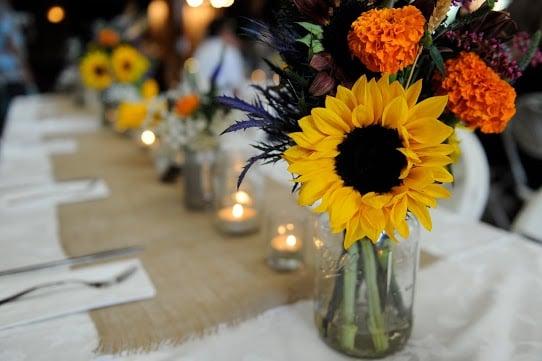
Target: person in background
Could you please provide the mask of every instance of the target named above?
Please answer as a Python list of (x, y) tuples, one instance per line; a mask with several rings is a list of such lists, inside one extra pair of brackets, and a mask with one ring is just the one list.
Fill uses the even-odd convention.
[(7, 0), (0, 0), (0, 139), (2, 135), (8, 108), (11, 101), (15, 96), (26, 94), (31, 90), (33, 82), (31, 74), (26, 63), (24, 39), (21, 29), (17, 21), (17, 17)]
[(227, 18), (220, 18), (215, 20), (210, 24), (207, 37), (195, 51), (194, 57), (198, 65), (198, 76), (200, 81), (204, 82), (211, 78), (212, 74), (219, 62), (222, 54), (224, 51), (224, 58), (221, 72), (217, 81), (219, 88), (223, 90), (234, 91), (239, 89), (246, 83), (245, 68), (245, 64), (240, 49), (240, 41), (236, 34), (236, 30), (235, 21)]

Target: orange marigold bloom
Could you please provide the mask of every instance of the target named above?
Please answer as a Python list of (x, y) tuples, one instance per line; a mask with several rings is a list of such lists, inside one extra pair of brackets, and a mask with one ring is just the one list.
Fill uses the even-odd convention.
[(446, 61), (446, 75), (442, 81), (441, 88), (448, 93), (449, 99), (448, 108), (471, 128), (480, 128), (483, 133), (503, 133), (516, 111), (515, 105), (516, 93), (511, 85), (499, 77), (477, 54), (470, 52), (463, 52), (457, 58)]
[(352, 28), (348, 36), (348, 42), (351, 52), (371, 71), (376, 72), (395, 73), (414, 63), (420, 48), (420, 41), (424, 34), (425, 19), (420, 10), (410, 5), (400, 8), (393, 8), (375, 9), (365, 12), (352, 24)]
[(194, 113), (198, 108), (200, 104), (200, 100), (198, 96), (194, 94), (190, 94), (192, 95), (187, 95), (182, 97), (178, 99), (175, 105), (175, 109), (178, 115), (182, 117), (188, 117)]
[(112, 29), (106, 28), (99, 31), (98, 36), (98, 41), (100, 45), (107, 47), (113, 47), (117, 45), (120, 41), (120, 37), (118, 33)]

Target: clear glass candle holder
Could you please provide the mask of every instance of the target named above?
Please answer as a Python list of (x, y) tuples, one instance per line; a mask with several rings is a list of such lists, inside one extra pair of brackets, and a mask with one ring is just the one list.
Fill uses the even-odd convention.
[(267, 262), (272, 269), (283, 272), (294, 271), (300, 268), (304, 265), (304, 248), (307, 241), (306, 220), (293, 212), (283, 211), (269, 214), (266, 234), (267, 250)]
[(239, 176), (243, 169), (244, 163), (247, 158), (247, 154), (242, 151), (233, 151), (229, 150), (221, 153), (217, 162), (215, 177), (215, 223), (218, 229), (225, 234), (234, 235), (240, 235), (249, 234), (258, 231), (261, 225), (261, 220), (263, 195), (264, 179), (257, 167), (253, 167), (247, 174), (239, 188), (237, 187)]

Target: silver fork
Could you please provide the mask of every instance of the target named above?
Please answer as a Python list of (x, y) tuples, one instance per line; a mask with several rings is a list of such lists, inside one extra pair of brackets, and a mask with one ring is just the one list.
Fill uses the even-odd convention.
[(71, 284), (77, 284), (93, 288), (107, 288), (123, 282), (132, 276), (137, 271), (137, 267), (135, 265), (108, 279), (97, 281), (88, 281), (80, 279), (70, 279), (40, 284), (23, 290), (0, 300), (0, 306), (14, 301), (24, 296), (41, 289), (60, 286)]

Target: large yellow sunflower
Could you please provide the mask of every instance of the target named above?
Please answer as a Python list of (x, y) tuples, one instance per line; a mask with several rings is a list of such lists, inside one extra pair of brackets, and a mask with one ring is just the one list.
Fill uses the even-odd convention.
[(123, 45), (115, 49), (112, 55), (112, 65), (114, 73), (119, 82), (126, 83), (135, 83), (145, 74), (149, 67), (149, 62), (139, 51), (131, 46)]
[(80, 64), (80, 72), (83, 83), (86, 86), (93, 89), (102, 90), (109, 87), (112, 83), (112, 79), (109, 58), (104, 52), (96, 51), (90, 53), (83, 58)]
[(331, 229), (335, 232), (346, 231), (343, 244), (347, 250), (357, 241), (367, 237), (376, 242), (382, 232), (387, 231), (393, 238), (395, 230), (405, 239), (409, 232), (406, 220), (407, 212), (412, 212), (424, 227), (430, 230), (432, 225), (428, 208), (436, 206), (436, 198), (449, 197), (449, 191), (440, 184), (454, 181), (446, 166), (452, 163), (450, 156), (454, 147), (444, 143), (455, 131), (438, 119), (447, 105), (447, 96), (433, 97), (417, 103), (422, 87), (421, 80), (405, 90), (399, 82), (390, 83), (387, 76), (369, 82), (364, 75), (351, 89), (339, 86), (335, 97), (327, 96), (324, 108), (316, 108), (299, 122), (302, 131), (290, 135), (297, 145), (290, 148), (283, 154), (289, 165), (289, 171), (298, 176), (294, 181), (300, 183), (299, 204), (306, 206), (319, 202), (316, 212), (329, 212)]

